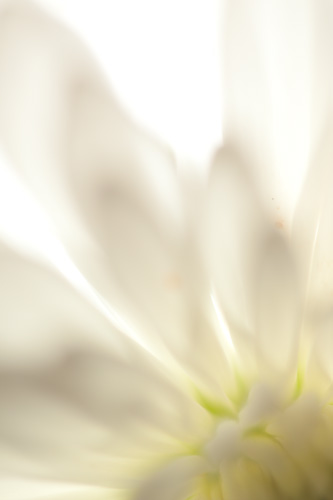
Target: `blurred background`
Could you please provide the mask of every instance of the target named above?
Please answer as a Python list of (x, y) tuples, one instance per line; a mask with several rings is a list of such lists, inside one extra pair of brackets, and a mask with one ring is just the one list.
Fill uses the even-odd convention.
[(122, 103), (142, 124), (169, 144), (180, 157), (202, 164), (206, 163), (212, 151), (221, 140), (221, 99), (220, 50), (221, 2), (217, 0), (92, 0), (39, 0), (41, 6), (46, 7), (65, 22), (84, 39), (100, 63)]
[[(220, 0), (140, 0), (36, 0), (40, 5), (67, 26), (83, 40), (101, 67), (121, 105), (131, 114), (137, 123), (147, 129), (149, 133), (165, 142), (174, 152), (178, 165), (206, 173), (213, 153), (222, 140), (222, 127), (220, 31), (222, 6)], [(4, 239), (28, 252), (42, 256), (57, 253), (56, 243), (49, 231), (48, 222), (31, 196), (18, 181), (0, 151), (0, 234)]]

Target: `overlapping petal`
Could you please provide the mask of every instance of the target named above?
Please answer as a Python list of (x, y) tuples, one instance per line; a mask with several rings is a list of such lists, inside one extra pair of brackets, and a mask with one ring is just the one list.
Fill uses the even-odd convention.
[[(207, 356), (214, 357), (220, 348), (210, 330), (200, 301), (205, 290), (201, 267), (191, 247), (191, 238), (184, 226), (186, 216), (181, 203), (181, 187), (172, 156), (169, 151), (137, 126), (119, 105), (91, 57), (72, 34), (29, 3), (13, 2), (3, 5), (1, 15), (0, 66), (4, 76), (0, 85), (0, 139), (10, 163), (17, 169), (56, 223), (58, 233), (79, 269), (125, 321), (141, 335), (147, 345), (159, 355), (166, 350), (183, 363), (199, 365), (197, 343), (203, 346)], [(225, 362), (222, 357), (210, 370), (212, 378)], [(26, 63), (29, 59), (31, 63), (26, 73)]]
[(253, 273), (254, 267), (268, 227), (268, 221), (260, 204), (256, 190), (249, 176), (248, 167), (242, 156), (242, 152), (237, 145), (233, 146), (226, 145), (217, 155), (213, 165), (206, 196), (205, 213), (203, 222), (202, 243), (207, 270), (220, 301), (221, 307), (226, 318), (232, 333), (237, 332), (248, 334), (254, 332), (254, 306), (252, 298), (255, 277)]
[(291, 376), (290, 371), (296, 371), (298, 364), (299, 339), (301, 324), (302, 300), (297, 272), (297, 268), (287, 242), (282, 239), (279, 234), (272, 234), (263, 246), (262, 253), (258, 260), (255, 296), (257, 317), (255, 330), (256, 334), (256, 343), (259, 353), (259, 363), (262, 367), (266, 365), (268, 372), (272, 373), (276, 370), (287, 377)]
[(293, 2), (273, 0), (268, 2), (257, 0), (250, 4), (243, 0), (226, 2), (222, 32), (223, 76), (223, 107), (224, 129), (226, 138), (238, 143), (254, 161), (253, 165), (261, 186), (261, 194), (268, 208), (274, 213), (277, 206), (284, 220), (289, 223), (313, 149), (317, 144), (331, 109), (332, 66), (330, 62), (330, 53), (332, 45), (331, 14), (332, 2), (299, 1)]
[(120, 500), (119, 492), (112, 492), (108, 489), (90, 487), (80, 487), (69, 484), (65, 484), (53, 483), (48, 481), (38, 482), (15, 477), (0, 477), (0, 490), (7, 500), (62, 500), (64, 497), (68, 500), (91, 500), (92, 497), (95, 500)]
[(295, 242), (298, 247), (300, 261), (304, 278), (304, 286), (307, 296), (308, 314), (312, 315), (325, 312), (330, 306), (333, 292), (332, 285), (332, 260), (333, 234), (331, 221), (332, 205), (332, 125), (328, 123), (321, 136), (320, 141), (312, 156), (312, 160), (305, 180), (295, 215), (293, 230)]
[[(332, 373), (328, 351), (331, 343), (331, 272), (330, 185), (331, 131), (325, 135), (303, 191), (291, 239), (282, 218), (274, 221), (261, 206), (273, 198), (273, 184), (266, 183), (273, 164), (304, 167), (308, 153), (301, 148), (309, 133), (311, 110), (316, 99), (308, 98), (308, 82), (291, 92), (286, 92), (294, 76), (308, 75), (310, 61), (318, 46), (310, 35), (310, 57), (302, 44), (311, 31), (310, 13), (318, 13), (312, 2), (306, 2), (300, 27), (289, 29), (297, 17), (297, 9), (286, 19), (286, 4), (257, 2), (255, 12), (242, 0), (236, 0), (227, 7), (225, 75), (227, 144), (215, 156), (205, 196), (197, 196), (195, 210), (189, 210), (171, 153), (137, 126), (120, 107), (92, 59), (73, 35), (28, 2), (3, 2), (0, 6), (0, 141), (7, 158), (53, 220), (59, 236), (80, 271), (106, 301), (99, 310), (55, 272), (23, 258), (3, 246), (0, 250), (0, 401), (0, 467), (3, 473), (110, 488), (110, 498), (121, 499), (129, 493), (136, 500), (179, 500), (207, 496), (245, 499), (295, 497), (307, 495), (307, 484), (316, 495), (330, 490), (329, 469), (333, 459), (323, 436), (331, 436), (330, 408)], [(115, 328), (101, 312), (106, 304), (110, 304), (136, 332), (137, 343)], [(288, 35), (276, 44), (274, 34), (268, 33), (275, 13), (278, 26), (288, 26)], [(308, 148), (316, 142), (324, 113), (320, 107), (313, 120), (314, 133)], [(262, 185), (248, 173), (262, 172)], [(323, 464), (323, 483), (314, 462)], [(301, 258), (297, 263), (291, 247), (295, 244)], [(291, 63), (290, 53), (299, 56), (295, 69)], [(272, 54), (276, 57), (278, 71), (272, 63)], [(266, 47), (260, 37), (270, 40)], [(299, 269), (305, 278), (299, 282)], [(268, 184), (268, 195), (261, 190)]]
[(57, 274), (26, 260), (6, 249), (2, 249), (1, 260), (1, 326), (0, 390), (2, 403), (0, 412), (1, 470), (8, 474), (19, 473), (29, 476), (124, 488), (138, 485), (141, 471), (157, 467), (156, 458), (167, 460), (173, 454), (188, 454), (187, 448), (196, 445), (206, 427), (204, 410), (180, 390), (157, 360), (119, 332)]

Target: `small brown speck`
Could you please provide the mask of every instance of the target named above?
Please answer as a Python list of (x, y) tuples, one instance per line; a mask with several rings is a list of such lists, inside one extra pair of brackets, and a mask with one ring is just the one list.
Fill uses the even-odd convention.
[(277, 219), (275, 222), (275, 226), (276, 228), (281, 230), (284, 229), (284, 223), (283, 219)]

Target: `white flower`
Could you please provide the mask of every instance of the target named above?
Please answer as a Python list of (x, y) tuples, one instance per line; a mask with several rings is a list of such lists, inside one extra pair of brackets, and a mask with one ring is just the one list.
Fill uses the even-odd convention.
[[(0, 470), (3, 477), (13, 475), (27, 479), (60, 481), (82, 485), (82, 498), (153, 500), (235, 500), (329, 498), (333, 496), (332, 339), (332, 266), (330, 131), (320, 143), (296, 212), (293, 231), (289, 232), (284, 220), (267, 215), (248, 162), (259, 160), (258, 151), (266, 162), (274, 150), (268, 147), (271, 122), (255, 105), (253, 128), (250, 111), (240, 117), (237, 113), (238, 100), (229, 99), (226, 146), (216, 155), (206, 189), (180, 182), (169, 151), (133, 124), (113, 98), (93, 62), (72, 34), (25, 1), (2, 5), (0, 21), (0, 139), (8, 161), (17, 170), (53, 220), (71, 258), (103, 299), (100, 311), (56, 272), (2, 245), (0, 259), (1, 274), (0, 297)], [(109, 320), (107, 303), (129, 324), (126, 334), (115, 328)], [(10, 498), (9, 485), (3, 480), (1, 498)], [(254, 89), (252, 77), (264, 81), (248, 68), (249, 89)], [(246, 6), (236, 0), (230, 7), (231, 11)], [(250, 98), (245, 96), (244, 111)]]

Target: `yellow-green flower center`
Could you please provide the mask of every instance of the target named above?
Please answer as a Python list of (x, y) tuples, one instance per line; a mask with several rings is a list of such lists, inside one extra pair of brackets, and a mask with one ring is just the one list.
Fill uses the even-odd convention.
[(321, 500), (333, 498), (333, 406), (312, 390), (303, 389), (302, 379), (298, 373), (294, 389), (288, 397), (275, 387), (260, 383), (255, 384), (249, 391), (244, 402), (240, 404), (234, 414), (227, 408), (200, 396), (197, 400), (216, 418), (216, 430), (210, 441), (205, 444), (201, 452), (207, 464), (207, 469), (196, 480), (190, 500), (267, 500), (274, 499)]

